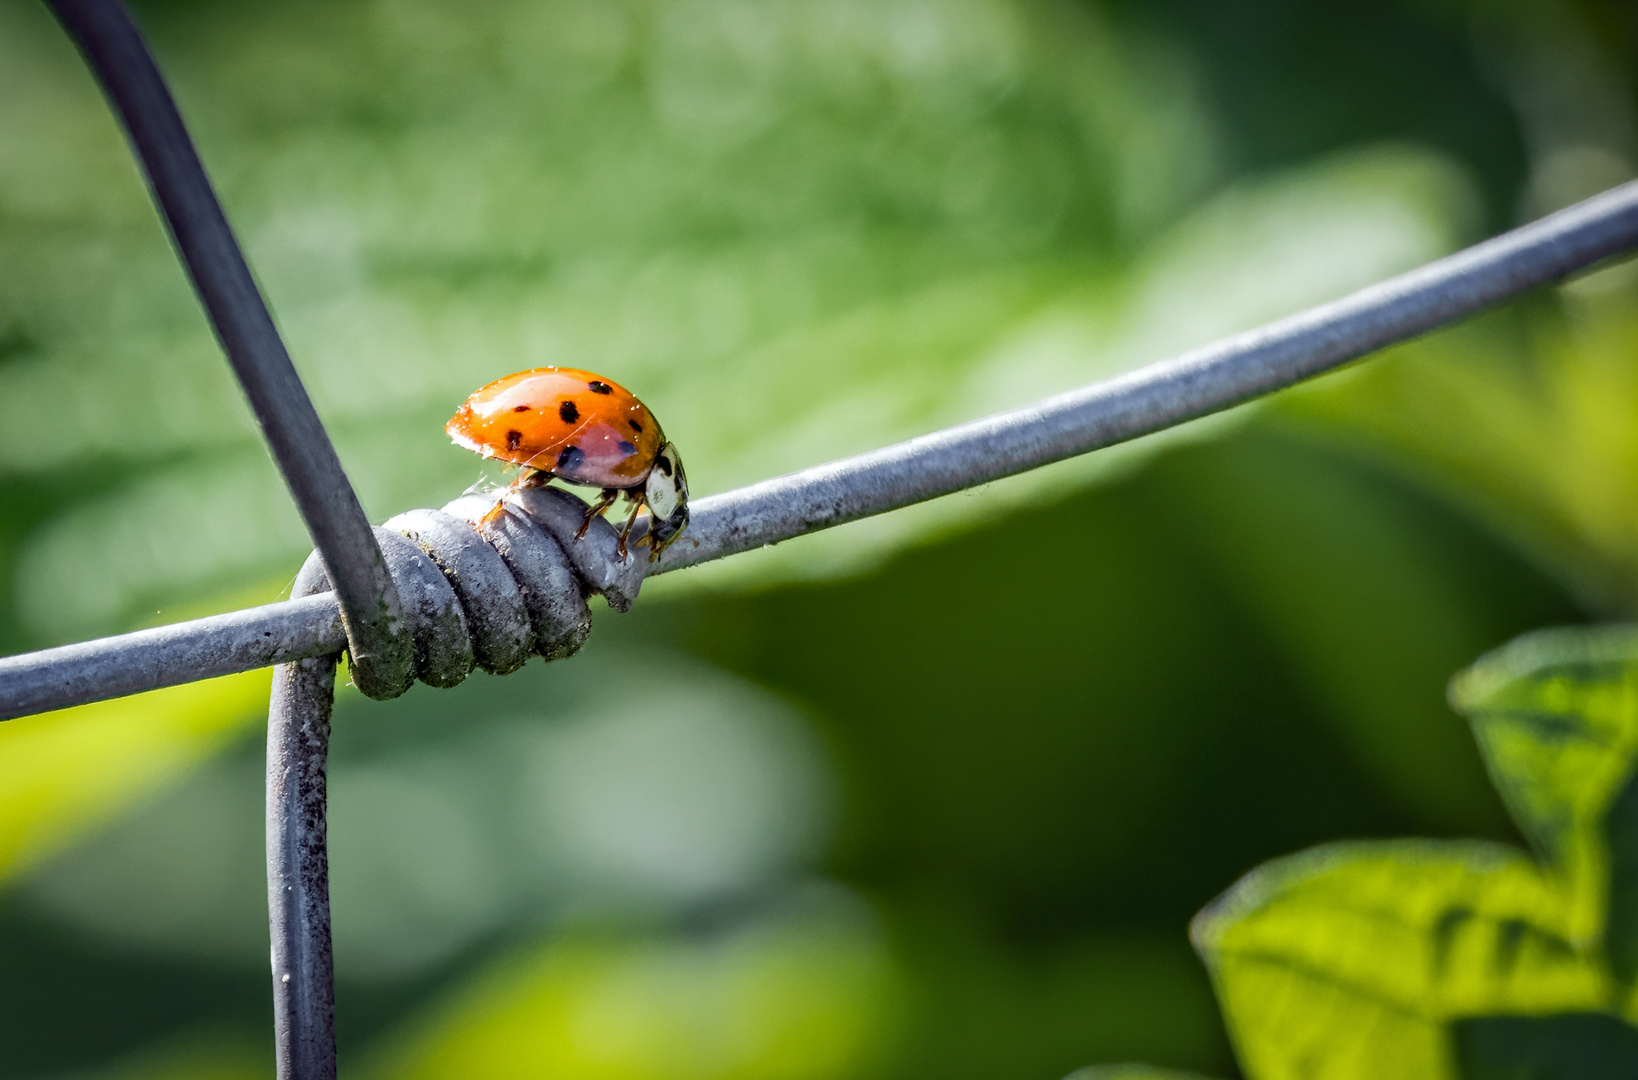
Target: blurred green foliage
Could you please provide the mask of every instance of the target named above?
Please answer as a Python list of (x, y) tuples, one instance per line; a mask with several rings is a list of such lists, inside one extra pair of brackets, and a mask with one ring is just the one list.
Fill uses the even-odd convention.
[(1077, 1070), (1069, 1075), (1065, 1080), (1204, 1080), (1198, 1074), (1175, 1070), (1165, 1069), (1139, 1064), (1126, 1064), (1113, 1066), (1090, 1066)]
[[(1485, 922), (1562, 893), (1506, 845), (1519, 840), (1479, 753), (1441, 701), (1447, 674), (1526, 629), (1638, 608), (1633, 275), (1619, 266), (1425, 339), (1276, 401), (939, 502), (652, 582), (631, 615), (599, 613), (593, 641), (573, 660), (378, 706), (344, 692), (336, 715), (332, 823), (341, 1067), (361, 1076), (1059, 1077), (1089, 1063), (1138, 1059), (1229, 1076), (1234, 1054), (1184, 925), (1248, 866), (1339, 837), (1478, 837), (1494, 845), (1438, 871), (1427, 848), (1379, 847), (1356, 888), (1472, 895), (1476, 915), (1452, 944), (1482, 951)], [(1633, 175), (1638, 28), (1620, 2), (982, 0), (230, 3), (152, 0), (135, 6), (371, 517), (446, 501), (480, 476), (440, 425), (470, 389), (511, 369), (558, 362), (600, 369), (638, 390), (682, 446), (702, 494), (845, 455), (1080, 385), (1325, 300)], [(308, 545), (93, 83), (41, 7), (0, 3), (0, 642), (9, 652), (275, 598)], [(267, 1076), (269, 1067), (259, 728), (266, 673), (6, 724), (0, 739), (0, 1073), (21, 1077)], [(1534, 1029), (1502, 1021), (1462, 1028), (1474, 1067), (1545, 1045)], [(1321, 910), (1332, 863), (1296, 862), (1291, 903)], [(1345, 948), (1316, 917), (1282, 947)], [(1546, 776), (1500, 787), (1509, 807), (1550, 795)], [(1578, 1013), (1545, 1042), (1610, 1036)], [(1596, 888), (1562, 915), (1583, 930), (1602, 908)], [(1551, 1008), (1581, 1008), (1575, 975)]]

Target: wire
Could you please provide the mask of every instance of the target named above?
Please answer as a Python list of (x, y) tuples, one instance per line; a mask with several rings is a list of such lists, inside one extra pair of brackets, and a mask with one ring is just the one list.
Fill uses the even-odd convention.
[[(1026, 407), (930, 434), (910, 441), (695, 501), (688, 531), (648, 573), (669, 572), (913, 504), (1183, 423), (1334, 369), (1373, 351), (1467, 316), (1484, 307), (1638, 248), (1638, 182), (1634, 182), (1354, 294), (1200, 350)], [(0, 660), (0, 718), (8, 718), (336, 651), (346, 643), (332, 593)]]
[(136, 27), (118, 0), (46, 0), (80, 50), (121, 119), (175, 245), (317, 548), (335, 583), (359, 687), (371, 696), (386, 697), (407, 689), (410, 657), (397, 625), (402, 608), (366, 518), (325, 429), (298, 376), (212, 188), (174, 102)]

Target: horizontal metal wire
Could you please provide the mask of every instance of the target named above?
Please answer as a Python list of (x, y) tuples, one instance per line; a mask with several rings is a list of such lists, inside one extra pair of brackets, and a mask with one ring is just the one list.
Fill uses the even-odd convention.
[(240, 382), (313, 541), (337, 585), (358, 668), (354, 679), (373, 696), (389, 696), (406, 685), (411, 659), (397, 624), (403, 611), (369, 523), (276, 328), (167, 87), (129, 15), (117, 0), (47, 0), (103, 87), (121, 120), (174, 242), (232, 368)]
[[(1375, 350), (1465, 317), (1493, 303), (1638, 248), (1638, 181), (1351, 295), (1191, 353), (1074, 392), (868, 453), (695, 501), (686, 539), (671, 546), (649, 574), (669, 572), (934, 498), (1205, 416), (1330, 370)], [(8, 718), (336, 651), (345, 644), (333, 593), (0, 660), (0, 718)]]

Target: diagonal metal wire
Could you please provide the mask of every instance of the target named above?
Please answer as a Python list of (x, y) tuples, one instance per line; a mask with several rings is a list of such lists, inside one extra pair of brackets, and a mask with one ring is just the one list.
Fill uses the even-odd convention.
[[(1336, 368), (1367, 353), (1468, 316), (1486, 306), (1638, 248), (1638, 182), (1634, 182), (1354, 294), (1202, 349), (1052, 399), (867, 453), (696, 501), (690, 529), (649, 573), (665, 573), (913, 504), (1193, 420)], [(333, 652), (346, 643), (333, 593), (0, 660), (0, 719)]]
[(396, 632), (401, 605), (368, 522), (330, 440), (298, 376), (217, 199), (174, 102), (135, 25), (118, 0), (46, 0), (51, 9), (77, 45), (123, 123), (175, 245), (334, 583), (360, 689), (374, 697), (392, 697), (408, 688), (410, 659), (404, 636)]
[(1180, 356), (1056, 397), (834, 463), (759, 483), (698, 503), (685, 541), (667, 549), (660, 571), (692, 565), (963, 490), (1206, 416), (1340, 367), (1371, 352), (1473, 314), (1487, 306), (1638, 247), (1638, 181), (1633, 181), (1541, 219), (1337, 300)]

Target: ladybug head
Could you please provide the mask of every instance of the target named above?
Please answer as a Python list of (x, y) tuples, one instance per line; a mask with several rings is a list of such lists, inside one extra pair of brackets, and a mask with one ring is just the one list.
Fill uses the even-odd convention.
[(645, 498), (652, 517), (649, 534), (650, 560), (655, 559), (686, 527), (689, 520), (687, 483), (682, 463), (673, 443), (667, 442), (658, 451), (646, 483)]

